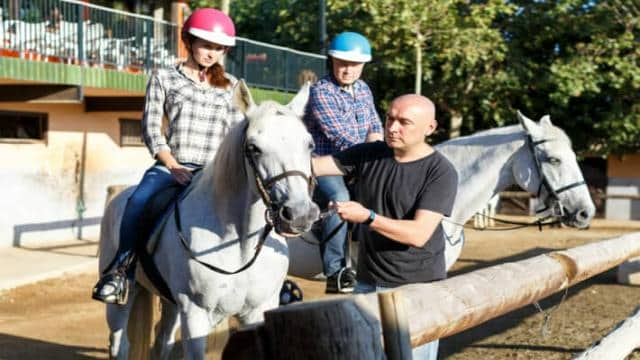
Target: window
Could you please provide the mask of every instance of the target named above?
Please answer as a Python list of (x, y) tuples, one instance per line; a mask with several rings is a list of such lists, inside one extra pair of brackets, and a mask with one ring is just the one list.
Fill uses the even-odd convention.
[(141, 121), (136, 119), (120, 119), (120, 142), (121, 146), (143, 146), (145, 145), (142, 139), (141, 128)]
[(5, 142), (29, 143), (30, 142), (42, 142), (46, 140), (46, 133), (48, 129), (48, 114), (44, 113), (18, 112), (16, 111), (0, 111), (0, 141)]

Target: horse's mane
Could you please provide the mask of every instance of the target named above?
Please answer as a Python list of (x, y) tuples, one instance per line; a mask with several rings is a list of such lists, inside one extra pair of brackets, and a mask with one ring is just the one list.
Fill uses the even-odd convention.
[(203, 176), (211, 176), (214, 184), (217, 191), (215, 195), (218, 198), (234, 194), (240, 189), (246, 186), (246, 171), (244, 163), (244, 153), (242, 148), (246, 135), (245, 130), (248, 125), (248, 120), (246, 119), (237, 124), (229, 131), (220, 145), (214, 158), (206, 167)]
[(286, 115), (290, 116), (297, 117), (292, 110), (285, 106), (275, 101), (271, 100), (265, 100), (258, 106), (252, 109), (250, 113), (246, 114), (248, 118), (252, 119), (257, 116), (262, 116), (260, 117), (266, 118), (271, 115)]
[[(521, 125), (517, 124), (513, 125), (479, 131), (473, 134), (456, 138), (437, 144), (437, 147), (441, 146), (452, 145), (460, 146), (461, 145), (487, 145), (488, 142), (495, 143), (512, 141), (514, 136), (519, 136), (525, 132)], [(556, 126), (554, 126), (547, 128), (547, 132), (548, 139), (559, 140), (568, 143), (571, 147), (571, 141), (564, 131)]]
[(216, 198), (220, 199), (235, 195), (238, 190), (246, 188), (246, 170), (244, 160), (244, 152), (242, 148), (246, 138), (247, 130), (252, 124), (259, 123), (261, 119), (268, 119), (272, 115), (294, 115), (290, 109), (274, 101), (267, 100), (262, 102), (259, 106), (254, 107), (246, 116), (244, 120), (238, 123), (228, 132), (217, 151), (215, 157), (204, 169), (201, 181), (215, 184)]

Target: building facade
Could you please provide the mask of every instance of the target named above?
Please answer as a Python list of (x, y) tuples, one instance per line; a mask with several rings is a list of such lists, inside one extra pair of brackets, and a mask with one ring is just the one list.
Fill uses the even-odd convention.
[[(112, 185), (136, 184), (153, 161), (140, 138), (140, 122), (147, 77), (154, 69), (175, 64), (180, 58), (179, 24), (153, 17), (121, 11), (94, 4), (69, 0), (0, 0), (0, 160), (0, 214), (0, 246), (26, 246), (78, 238), (97, 240), (108, 187)], [(289, 91), (297, 90), (299, 74), (310, 69), (324, 69), (324, 57), (251, 41), (239, 38), (238, 45), (225, 63), (228, 71), (247, 80), (256, 101), (272, 98), (282, 102), (292, 97)], [(175, 19), (188, 12), (183, 3), (171, 4)]]

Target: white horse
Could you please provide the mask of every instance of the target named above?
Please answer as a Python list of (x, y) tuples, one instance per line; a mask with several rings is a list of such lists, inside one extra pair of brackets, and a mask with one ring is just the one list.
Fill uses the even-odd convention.
[[(222, 143), (214, 159), (197, 175), (177, 207), (178, 215), (169, 217), (157, 236), (154, 260), (176, 304), (163, 297), (160, 324), (154, 347), (155, 357), (166, 358), (171, 351), (176, 331), (180, 323), (185, 359), (204, 359), (207, 336), (219, 321), (236, 314), (243, 325), (262, 321), (264, 311), (278, 306), (279, 293), (288, 268), (287, 242), (269, 232), (272, 224), (276, 232), (283, 234), (298, 234), (308, 230), (319, 215), (319, 210), (310, 197), (312, 181), (310, 159), (313, 142), (301, 120), (308, 95), (308, 86), (304, 87), (287, 107), (270, 101), (255, 105), (244, 83), (240, 82), (233, 97), (246, 116), (246, 120), (233, 128)], [(109, 354), (119, 359), (127, 358), (130, 343), (127, 338), (127, 322), (135, 293), (148, 290), (158, 293), (138, 265), (137, 277), (138, 283), (131, 286), (127, 305), (107, 305), (107, 320), (111, 332)], [(131, 188), (115, 197), (107, 208), (102, 222), (100, 266), (101, 271), (114, 255), (117, 248), (121, 218), (128, 196), (132, 193)], [(234, 274), (224, 274), (235, 270), (243, 270)], [(129, 333), (132, 342), (136, 334)]]
[[(447, 270), (453, 265), (460, 255), (464, 241), (463, 224), (488, 203), (493, 196), (515, 183), (530, 193), (536, 195), (544, 206), (539, 212), (539, 216), (551, 216), (560, 220), (567, 225), (580, 228), (586, 227), (595, 213), (595, 208), (578, 165), (568, 137), (563, 131), (551, 123), (549, 116), (545, 116), (537, 123), (518, 113), (520, 124), (480, 132), (473, 135), (450, 140), (436, 146), (437, 150), (447, 157), (458, 171), (458, 190), (451, 216), (443, 219), (442, 224), (446, 235), (445, 253)], [(291, 260), (289, 274), (306, 278), (317, 278), (323, 272), (317, 242), (308, 232), (301, 238), (288, 238)]]

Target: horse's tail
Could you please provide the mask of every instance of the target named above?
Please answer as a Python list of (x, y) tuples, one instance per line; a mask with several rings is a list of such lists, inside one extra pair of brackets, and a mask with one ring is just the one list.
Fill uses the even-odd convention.
[(151, 351), (151, 341), (153, 328), (155, 309), (157, 301), (156, 296), (142, 286), (136, 285), (135, 297), (130, 312), (127, 331), (130, 340), (129, 359), (148, 359)]

